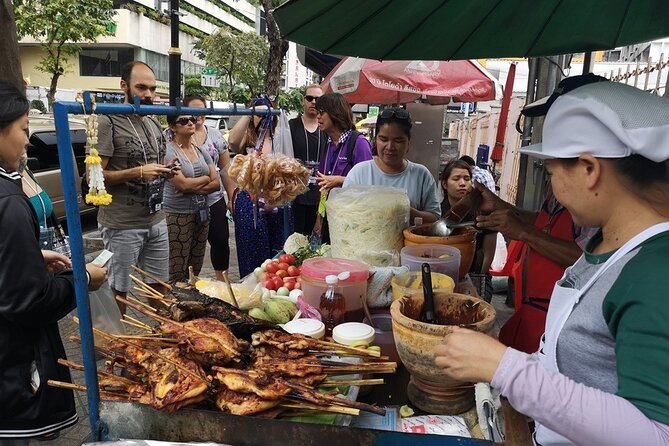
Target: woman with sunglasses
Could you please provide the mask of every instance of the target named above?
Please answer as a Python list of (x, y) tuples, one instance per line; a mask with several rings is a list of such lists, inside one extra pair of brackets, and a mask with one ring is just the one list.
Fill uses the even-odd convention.
[(210, 155), (194, 143), (196, 117), (183, 115), (167, 115), (167, 121), (174, 136), (166, 145), (166, 159), (177, 159), (181, 169), (175, 169), (175, 175), (166, 182), (163, 197), (163, 207), (166, 214), (169, 242), (169, 281), (186, 281), (188, 277), (188, 268), (192, 265), (195, 275), (199, 274), (203, 264), (209, 227), (209, 208), (207, 202), (207, 195), (220, 189), (219, 177)]
[[(329, 93), (317, 98), (316, 103), (319, 127), (328, 137), (327, 148), (324, 155), (320, 160), (317, 181), (322, 194), (322, 199), (326, 198), (331, 189), (342, 186), (348, 173), (356, 164), (372, 159), (371, 145), (367, 139), (355, 130), (351, 107), (342, 94), (335, 93)], [(322, 242), (329, 243), (329, 233), (326, 218), (320, 213), (314, 230), (320, 233)]]
[[(203, 151), (209, 154), (217, 171), (222, 187), (209, 194), (206, 199), (210, 212), (210, 219), (208, 235), (211, 262), (215, 272), (216, 279), (224, 281), (223, 272), (229, 269), (230, 248), (229, 243), (229, 230), (227, 214), (227, 206), (223, 191), (227, 192), (228, 196), (232, 196), (236, 185), (226, 173), (230, 162), (230, 156), (228, 148), (228, 144), (219, 130), (215, 128), (210, 128), (204, 125), (204, 115), (199, 115), (195, 124), (195, 130), (192, 141)], [(207, 107), (205, 98), (198, 95), (186, 95), (183, 100), (185, 107), (203, 108)]]
[(591, 446), (668, 445), (669, 441), (669, 310), (667, 295), (669, 279), (669, 100), (621, 83), (598, 82), (581, 86), (561, 95), (550, 105), (544, 122), (542, 143), (521, 149), (526, 154), (544, 159), (556, 199), (569, 210), (575, 223), (583, 227), (602, 228), (588, 242), (582, 255), (554, 285), (540, 348), (532, 355), (505, 346), (489, 336), (456, 326), (435, 350), (435, 364), (450, 376), (464, 382), (489, 382), (505, 396), (516, 410), (535, 419), (535, 441), (543, 446), (587, 445)]
[(377, 118), (375, 144), (377, 153), (372, 160), (359, 163), (351, 169), (344, 183), (344, 187), (356, 184), (361, 184), (396, 187), (407, 190), (411, 207), (411, 221), (418, 217), (425, 222), (434, 222), (440, 217), (440, 211), (436, 183), (432, 175), (425, 166), (407, 160), (406, 155), (410, 147), (412, 122), (409, 112), (401, 108), (389, 108), (382, 111)]
[[(260, 266), (264, 260), (272, 257), (282, 249), (283, 241), (283, 215), (275, 208), (265, 207), (261, 198), (253, 197), (236, 187), (230, 199), (229, 206), (233, 215), (235, 228), (235, 236), (240, 277), (244, 277), (253, 272), (255, 268)], [(264, 154), (272, 154), (273, 138), (278, 122), (277, 116), (269, 114), (269, 108), (272, 104), (266, 99), (261, 97), (254, 100), (251, 105), (254, 115), (241, 117), (231, 130), (228, 138), (231, 147), (236, 153), (247, 154), (255, 153)]]

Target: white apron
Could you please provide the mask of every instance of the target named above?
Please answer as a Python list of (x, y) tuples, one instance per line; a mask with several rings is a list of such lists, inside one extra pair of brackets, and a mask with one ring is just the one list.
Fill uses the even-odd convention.
[[(540, 363), (548, 370), (559, 372), (556, 354), (558, 337), (574, 307), (579, 301), (582, 296), (592, 285), (608, 268), (625, 255), (647, 240), (658, 234), (669, 231), (669, 223), (659, 223), (645, 230), (631, 239), (615, 252), (597, 271), (580, 290), (562, 287), (556, 284), (553, 290), (547, 315), (545, 333), (541, 341), (538, 355)], [(574, 444), (564, 437), (537, 423), (535, 434), (536, 442), (542, 446), (570, 446)], [(567, 277), (572, 267), (568, 267), (559, 283)]]

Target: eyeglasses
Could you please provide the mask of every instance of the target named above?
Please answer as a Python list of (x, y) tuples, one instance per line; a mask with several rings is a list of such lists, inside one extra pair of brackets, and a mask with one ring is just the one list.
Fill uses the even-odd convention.
[(197, 122), (197, 118), (193, 116), (189, 117), (185, 117), (177, 119), (175, 122), (177, 124), (184, 126), (188, 125), (190, 123), (194, 124)]
[(305, 101), (310, 102), (315, 102), (318, 98), (318, 96), (309, 95), (305, 95), (304, 97)]
[(400, 120), (407, 120), (411, 117), (407, 110), (399, 108), (389, 108), (384, 110), (379, 114), (379, 118), (384, 119), (389, 119), (393, 117)]
[(327, 111), (320, 109), (318, 109), (317, 112), (317, 114), (322, 115), (326, 113), (327, 113)]

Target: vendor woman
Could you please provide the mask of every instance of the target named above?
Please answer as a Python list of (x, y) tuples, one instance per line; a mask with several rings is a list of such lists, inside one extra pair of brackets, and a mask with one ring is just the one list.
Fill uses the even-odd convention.
[(344, 182), (344, 187), (352, 185), (370, 185), (387, 186), (405, 189), (409, 197), (411, 209), (410, 214), (412, 223), (416, 217), (422, 218), (423, 222), (434, 222), (440, 217), (440, 204), (437, 197), (436, 183), (432, 175), (425, 166), (407, 160), (406, 155), (410, 146), (412, 122), (409, 112), (401, 108), (389, 108), (382, 111), (377, 118), (375, 143), (377, 154), (372, 160), (363, 162), (356, 165), (351, 169)]
[(668, 445), (669, 441), (669, 309), (668, 301), (669, 272), (669, 100), (620, 83), (602, 81), (580, 86), (555, 98), (547, 113), (541, 148), (529, 146), (524, 151), (544, 159), (556, 199), (568, 209), (577, 225), (602, 229), (588, 242), (584, 253), (555, 285), (548, 310), (545, 333), (538, 351), (530, 355), (505, 346), (487, 335), (456, 327), (435, 350), (435, 364), (453, 378), (470, 382), (489, 382), (505, 396), (514, 408), (537, 421), (536, 442), (544, 446), (585, 445), (589, 446)]

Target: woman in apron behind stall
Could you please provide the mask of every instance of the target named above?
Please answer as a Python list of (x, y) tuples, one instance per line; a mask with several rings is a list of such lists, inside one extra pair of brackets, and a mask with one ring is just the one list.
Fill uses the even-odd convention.
[(626, 85), (602, 81), (597, 76), (587, 75), (578, 88), (553, 94), (545, 106), (547, 110), (542, 145), (526, 147), (524, 152), (544, 159), (557, 200), (567, 208), (579, 226), (602, 228), (589, 242), (584, 253), (556, 284), (551, 298), (544, 335), (538, 352), (531, 355), (506, 347), (489, 337), (458, 327), (435, 350), (435, 363), (453, 377), (466, 381), (485, 381), (501, 391), (515, 409), (536, 420), (535, 442), (543, 446), (568, 445), (669, 445), (669, 255), (669, 100)]

